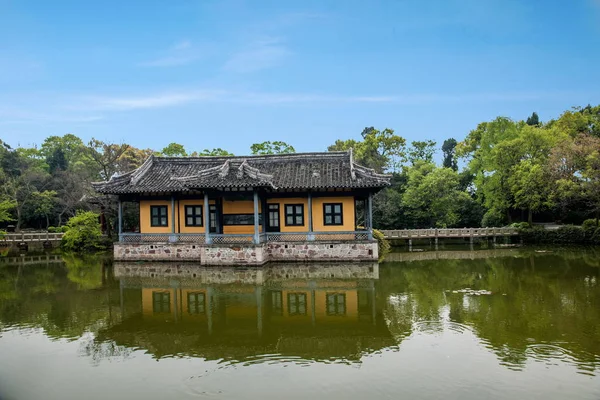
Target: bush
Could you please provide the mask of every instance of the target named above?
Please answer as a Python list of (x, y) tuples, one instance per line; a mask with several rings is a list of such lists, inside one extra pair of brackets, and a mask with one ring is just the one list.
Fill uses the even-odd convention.
[(566, 225), (554, 230), (547, 230), (542, 227), (536, 227), (538, 226), (531, 227), (519, 228), (519, 232), (523, 242), (528, 243), (578, 243), (582, 244), (591, 241), (580, 226)]
[(61, 245), (64, 250), (76, 252), (87, 252), (103, 250), (108, 247), (105, 239), (103, 238), (99, 221), (99, 215), (92, 212), (84, 212), (80, 211), (68, 221), (67, 226), (68, 228), (63, 236)]
[(55, 233), (57, 230), (57, 228), (52, 226), (49, 226), (47, 229), (48, 232), (51, 233)]
[(499, 227), (504, 225), (505, 217), (503, 213), (499, 211), (494, 209), (489, 209), (484, 215), (481, 222), (482, 227)]
[(596, 219), (588, 219), (583, 222), (582, 227), (582, 228), (587, 239), (591, 239), (598, 228), (597, 222)]
[(518, 230), (525, 229), (529, 229), (532, 227), (526, 222), (516, 222), (509, 225), (513, 228), (520, 229)]
[(385, 255), (389, 253), (391, 248), (389, 241), (387, 240), (382, 232), (376, 229), (373, 229), (373, 237), (377, 240), (378, 244), (378, 249), (379, 259), (380, 261), (384, 259)]
[(572, 225), (566, 225), (562, 226), (556, 230), (556, 241), (563, 243), (583, 243), (585, 240), (585, 236), (584, 231), (581, 227)]

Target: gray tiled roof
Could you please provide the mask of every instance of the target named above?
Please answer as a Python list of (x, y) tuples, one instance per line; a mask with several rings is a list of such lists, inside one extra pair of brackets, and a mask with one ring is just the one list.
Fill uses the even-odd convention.
[(93, 183), (94, 188), (98, 193), (113, 194), (121, 194), (151, 192), (179, 192), (197, 189), (256, 188), (291, 190), (303, 189), (322, 190), (336, 188), (352, 189), (365, 188), (381, 188), (390, 185), (390, 176), (376, 173), (372, 170), (353, 163), (352, 152), (324, 152), (253, 156), (209, 157), (189, 157), (175, 158), (151, 156), (142, 166), (135, 170), (120, 176), (112, 177), (109, 181)]

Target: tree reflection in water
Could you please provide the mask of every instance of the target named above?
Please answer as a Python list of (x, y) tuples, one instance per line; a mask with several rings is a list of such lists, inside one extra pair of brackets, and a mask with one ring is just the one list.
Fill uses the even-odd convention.
[[(394, 349), (413, 335), (450, 331), (456, 333), (472, 331), (506, 368), (522, 369), (527, 360), (574, 363), (582, 373), (596, 373), (600, 354), (600, 255), (597, 250), (540, 252), (529, 250), (512, 250), (474, 259), (454, 259), (446, 252), (442, 255), (415, 256), (416, 261), (402, 255), (403, 261), (380, 264), (310, 265), (287, 264), (255, 268), (204, 268), (183, 264), (137, 264), (115, 265), (106, 257), (79, 258), (65, 256), (62, 262), (32, 265), (0, 263), (0, 330), (39, 327), (51, 339), (81, 340), (81, 353), (97, 362), (110, 357), (127, 357), (136, 349), (142, 350), (157, 358), (184, 356), (247, 363), (281, 361), (304, 362), (358, 362), (366, 354), (385, 349)], [(479, 290), (490, 290), (492, 294), (479, 294)]]

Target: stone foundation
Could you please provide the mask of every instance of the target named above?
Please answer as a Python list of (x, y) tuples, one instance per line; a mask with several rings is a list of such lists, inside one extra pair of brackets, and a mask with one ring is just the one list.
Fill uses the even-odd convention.
[(316, 243), (312, 242), (292, 243), (286, 243), (274, 242), (268, 244), (267, 253), (270, 260), (275, 261), (311, 261), (315, 260), (324, 261), (343, 261), (378, 260), (378, 247), (376, 242), (356, 242)]
[(378, 246), (376, 241), (367, 242), (362, 241), (360, 242), (332, 242), (328, 243), (302, 242), (285, 243), (279, 242), (265, 243), (257, 245), (212, 245), (179, 243), (165, 244), (135, 244), (117, 243), (114, 247), (114, 259), (120, 261), (194, 261), (202, 265), (261, 265), (271, 261), (376, 261), (378, 257)]
[(116, 261), (114, 265), (114, 276), (120, 278), (129, 278), (129, 283), (142, 282), (146, 279), (151, 279), (154, 284), (164, 279), (167, 286), (174, 279), (180, 278), (181, 286), (203, 284), (244, 284), (259, 285), (268, 284), (275, 287), (282, 287), (291, 282), (292, 284), (298, 280), (361, 279), (379, 279), (379, 271), (377, 262), (338, 262), (326, 263), (322, 262), (300, 263), (283, 263), (273, 262), (263, 267), (240, 267), (226, 266), (218, 268), (202, 266), (198, 263), (186, 262), (181, 263), (167, 262), (151, 262), (133, 263)]

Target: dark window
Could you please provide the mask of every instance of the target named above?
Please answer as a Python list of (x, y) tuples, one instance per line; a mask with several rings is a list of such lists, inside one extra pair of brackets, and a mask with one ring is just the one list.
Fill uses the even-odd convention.
[(164, 227), (168, 226), (168, 219), (167, 214), (168, 206), (150, 206), (151, 216), (151, 227)]
[(346, 295), (342, 293), (332, 293), (330, 294), (326, 294), (327, 308), (327, 315), (332, 316), (342, 316), (346, 314)]
[(201, 205), (185, 205), (185, 226), (194, 227), (199, 227), (203, 226), (203, 211)]
[(152, 292), (153, 304), (153, 313), (170, 313), (170, 293), (166, 292)]
[(286, 226), (304, 226), (304, 204), (285, 204), (285, 221)]
[(272, 227), (279, 227), (279, 205), (277, 204), (269, 204), (268, 207), (269, 212), (268, 214), (269, 222), (269, 226)]
[(209, 207), (210, 211), (209, 218), (210, 228), (211, 232), (216, 232), (217, 224), (217, 209), (216, 205), (210, 205)]
[(307, 309), (307, 297), (305, 293), (288, 293), (287, 297), (288, 303), (288, 314), (291, 316), (306, 315)]
[(282, 291), (272, 291), (271, 294), (271, 305), (272, 313), (275, 315), (283, 315)]
[[(254, 225), (254, 214), (223, 214), (223, 225)], [(259, 225), (263, 222), (260, 214), (259, 213)]]
[(195, 293), (188, 293), (188, 314), (205, 314), (205, 293)]
[(342, 203), (326, 203), (323, 205), (324, 209), (324, 225), (343, 225), (343, 210)]

